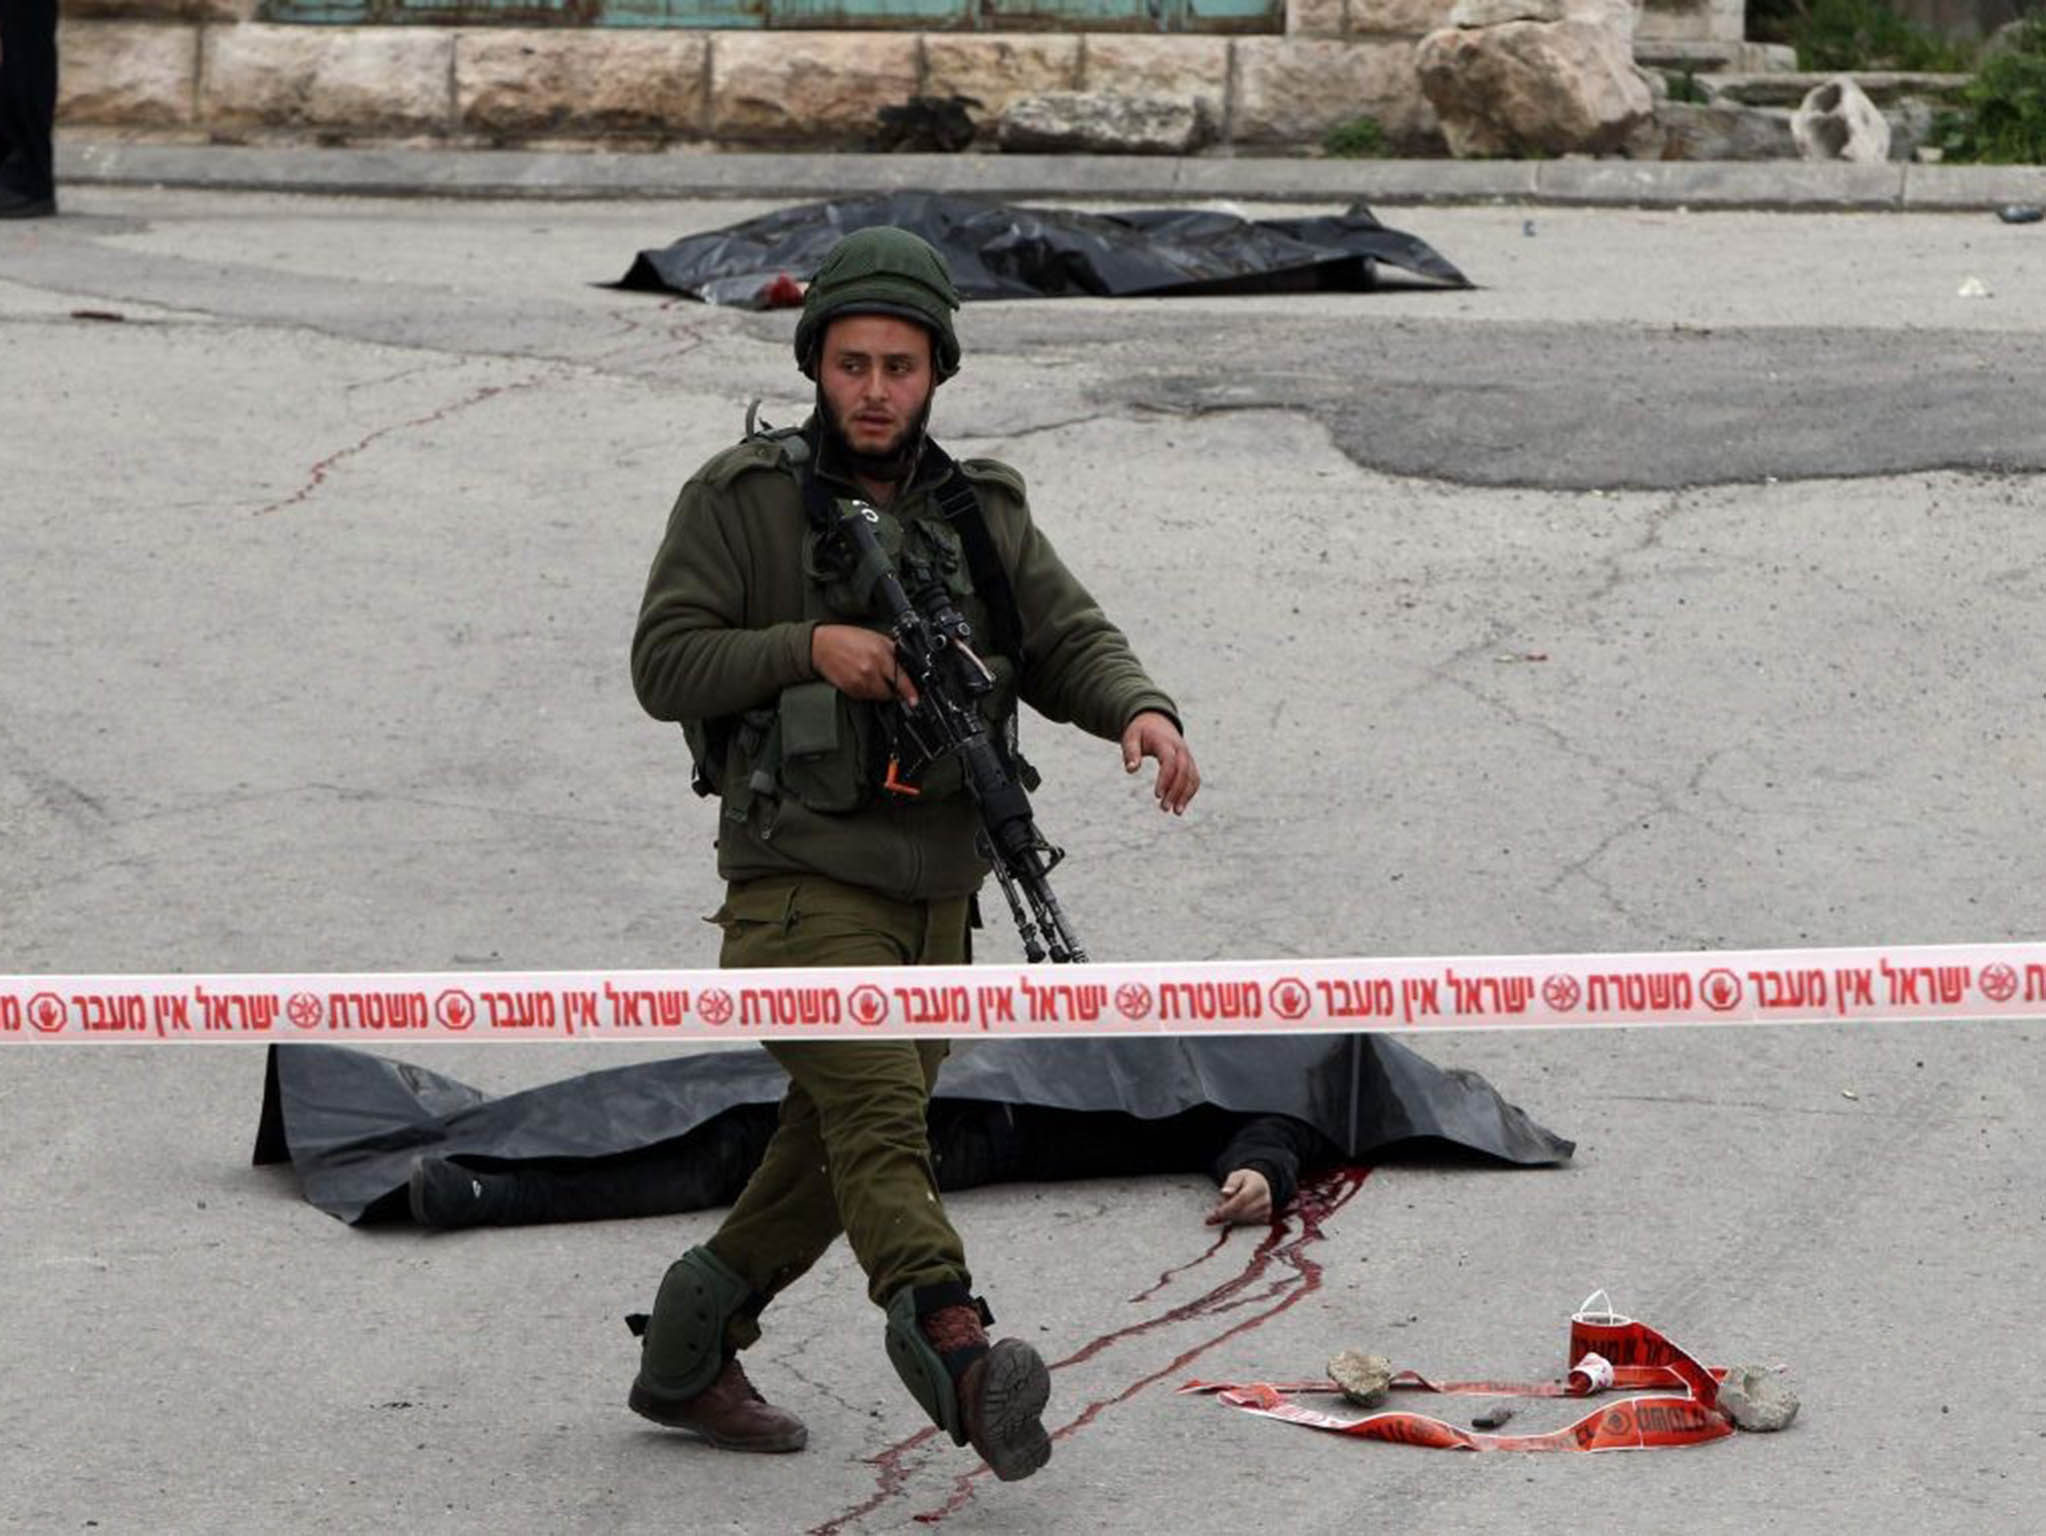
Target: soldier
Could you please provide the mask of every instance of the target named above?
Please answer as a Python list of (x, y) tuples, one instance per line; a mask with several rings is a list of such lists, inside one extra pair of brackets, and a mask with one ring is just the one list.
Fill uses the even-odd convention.
[[(913, 233), (883, 226), (849, 234), (827, 257), (809, 288), (794, 340), (799, 369), (817, 385), (814, 414), (800, 429), (754, 435), (708, 461), (682, 489), (652, 567), (631, 654), (635, 690), (647, 711), (688, 731), (700, 791), (719, 796), (718, 868), (729, 889), (718, 913), (723, 967), (954, 964), (968, 960), (969, 906), (988, 868), (976, 847), (977, 812), (956, 763), (939, 761), (910, 786), (894, 780), (887, 705), (916, 696), (863, 593), (812, 530), (816, 507), (855, 498), (877, 509), (876, 530), (891, 559), (945, 582), (997, 678), (984, 708), (1013, 757), (1015, 701), (1119, 743), (1126, 772), (1154, 758), (1159, 808), (1182, 814), (1200, 782), (1174, 707), (1032, 520), (1021, 475), (993, 459), (954, 461), (926, 435), (934, 390), (958, 370), (957, 293), (941, 256)], [(1000, 1479), (1024, 1478), (1047, 1461), (1048, 1368), (1031, 1345), (1010, 1337), (991, 1344), (960, 1240), (937, 1197), (925, 1112), (944, 1042), (875, 1041), (770, 1046), (791, 1081), (761, 1163), (718, 1231), (667, 1269), (648, 1323), (630, 1405), (642, 1415), (733, 1450), (797, 1451), (807, 1439), (800, 1420), (760, 1399), (736, 1357), (760, 1336), (760, 1312), (845, 1232), (885, 1318), (885, 1349), (914, 1398), (956, 1444), (971, 1444)]]

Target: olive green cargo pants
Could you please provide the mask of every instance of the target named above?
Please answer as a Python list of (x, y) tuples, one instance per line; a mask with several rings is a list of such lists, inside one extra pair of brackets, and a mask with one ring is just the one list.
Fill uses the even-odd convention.
[[(792, 1079), (763, 1160), (708, 1246), (765, 1301), (805, 1274), (843, 1230), (866, 1275), (870, 1298), (883, 1307), (901, 1288), (954, 1281), (971, 1288), (962, 1242), (943, 1211), (930, 1158), (926, 1112), (930, 1090), (949, 1047), (945, 1041), (774, 1042), (766, 1047)], [(733, 884), (715, 920), (725, 932), (719, 963), (727, 968), (965, 963), (968, 899), (913, 904), (820, 877), (782, 876)], [(758, 1339), (757, 1308), (731, 1319), (727, 1342), (743, 1349)]]

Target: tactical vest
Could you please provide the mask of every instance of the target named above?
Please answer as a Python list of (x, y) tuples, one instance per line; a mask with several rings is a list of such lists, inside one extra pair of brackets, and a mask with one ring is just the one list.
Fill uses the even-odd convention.
[[(774, 802), (790, 796), (811, 812), (834, 816), (860, 811), (884, 796), (890, 750), (880, 704), (851, 698), (822, 678), (786, 687), (773, 703), (729, 718), (682, 722), (694, 764), (692, 784), (699, 795), (721, 795), (726, 818), (754, 821), (758, 833), (769, 837)], [(1016, 680), (1021, 674), (1021, 625), (1008, 575), (993, 544), (976, 489), (966, 472), (931, 444), (945, 472), (930, 495), (940, 514), (903, 521), (877, 508), (876, 537), (900, 573), (905, 557), (942, 579), (950, 595), (974, 625), (976, 647), (996, 677), (997, 688), (982, 702), (986, 718), (1031, 788), (1037, 777), (1015, 750)], [(814, 450), (799, 428), (748, 432), (748, 439), (774, 443), (780, 451), (778, 467), (793, 478), (811, 524), (803, 539), (804, 619), (879, 627), (871, 594), (858, 592), (818, 532), (832, 492), (812, 473)], [(914, 786), (920, 803), (931, 804), (958, 794), (965, 788), (960, 764), (948, 758), (929, 766)]]

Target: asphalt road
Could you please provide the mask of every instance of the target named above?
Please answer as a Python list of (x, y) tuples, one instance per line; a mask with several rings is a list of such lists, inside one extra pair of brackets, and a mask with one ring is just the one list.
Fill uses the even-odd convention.
[[(2046, 1415), (2036, 1404), (2046, 1089), (2036, 1025), (1470, 1033), (1421, 1042), (1581, 1143), (1565, 1172), (1389, 1164), (1317, 1221), (1210, 1245), (1197, 1178), (982, 1190), (954, 1207), (995, 1310), (1053, 1357), (1057, 1454), (1044, 1476), (999, 1488), (925, 1443), (843, 1249), (776, 1308), (754, 1378), (812, 1423), (805, 1455), (741, 1462), (651, 1431), (622, 1407), (634, 1354), (620, 1322), (713, 1217), (440, 1236), (349, 1231), (299, 1201), (287, 1175), (248, 1167), (263, 1065), (255, 1048), (0, 1047), (0, 1528), (28, 1530), (896, 1530), (943, 1509), (942, 1530), (1907, 1530), (1935, 1511), (1986, 1532), (2035, 1529)], [(1098, 958), (1465, 954), (2031, 939), (2046, 856), (2032, 799), (2045, 738), (2045, 234), (1984, 217), (1409, 208), (1392, 215), (1466, 268), (1477, 292), (975, 307), (936, 422), (950, 446), (1016, 462), (1046, 527), (1183, 705), (1208, 785), (1184, 822), (1162, 822), (1105, 745), (1032, 721), (1043, 823), (1072, 850), (1061, 895)], [(78, 189), (63, 219), (0, 233), (0, 563), (7, 594), (0, 686), (0, 968), (11, 972), (653, 966), (709, 962), (710, 816), (688, 793), (680, 737), (637, 713), (623, 664), (640, 586), (674, 488), (762, 396), (776, 421), (804, 409), (784, 315), (741, 315), (605, 289), (638, 250), (767, 204), (458, 203)], [(1375, 1349), (1432, 1375), (1546, 1375), (1559, 1367), (1567, 1313), (1595, 1287), (1715, 1363), (1783, 1364), (1806, 1406), (1791, 1432), (1642, 1457), (1458, 1456), (1327, 1438), (1170, 1394), (1180, 1378), (1311, 1375), (1339, 1347)], [(624, 1060), (633, 1046), (411, 1047), (416, 1058), (495, 1090)]]

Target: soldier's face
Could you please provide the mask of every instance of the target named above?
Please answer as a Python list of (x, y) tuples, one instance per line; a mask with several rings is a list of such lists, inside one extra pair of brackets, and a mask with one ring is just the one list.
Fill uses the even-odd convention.
[(820, 386), (838, 429), (855, 450), (885, 456), (898, 448), (921, 415), (935, 386), (930, 335), (920, 324), (890, 316), (858, 315), (831, 321), (824, 336), (818, 372)]

